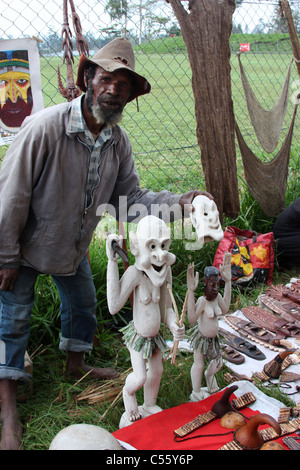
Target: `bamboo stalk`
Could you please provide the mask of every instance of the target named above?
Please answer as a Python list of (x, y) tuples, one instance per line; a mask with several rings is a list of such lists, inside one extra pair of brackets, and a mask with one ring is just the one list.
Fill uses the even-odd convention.
[(172, 302), (174, 311), (176, 316), (176, 322), (179, 323), (179, 315), (175, 299), (173, 294), (171, 285), (168, 282), (167, 287), (167, 288), (169, 292)]
[[(187, 308), (187, 304), (189, 291), (187, 291), (185, 298), (185, 299), (182, 310), (181, 316), (179, 319), (179, 315), (176, 303), (170, 284), (166, 284), (171, 297), (175, 314), (176, 316), (176, 321), (179, 327), (182, 327), (185, 319)], [(175, 362), (176, 357), (179, 343), (180, 342), (176, 340), (173, 345), (172, 352), (171, 350), (172, 355), (171, 364), (174, 364)]]
[[(187, 304), (189, 292), (189, 289), (186, 294), (184, 303), (181, 316), (179, 323), (179, 327), (182, 327), (185, 319), (187, 308)], [(176, 359), (177, 352), (179, 343), (179, 341), (174, 341), (173, 348), (171, 363), (172, 364), (174, 364)]]

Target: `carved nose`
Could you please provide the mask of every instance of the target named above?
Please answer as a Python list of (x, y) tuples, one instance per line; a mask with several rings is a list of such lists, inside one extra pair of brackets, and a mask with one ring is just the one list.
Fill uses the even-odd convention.
[(156, 251), (156, 252), (152, 254), (153, 261), (154, 260), (158, 262), (161, 262), (165, 260), (166, 253), (164, 253), (166, 252), (160, 249), (159, 249), (157, 250)]

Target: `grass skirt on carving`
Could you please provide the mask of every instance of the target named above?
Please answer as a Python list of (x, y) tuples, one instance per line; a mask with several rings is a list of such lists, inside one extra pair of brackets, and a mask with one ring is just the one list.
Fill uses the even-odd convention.
[(135, 329), (133, 321), (131, 321), (128, 325), (120, 330), (123, 334), (123, 340), (125, 344), (128, 348), (133, 348), (135, 351), (140, 352), (143, 350), (143, 358), (148, 359), (159, 349), (164, 356), (168, 351), (169, 353), (169, 348), (163, 338), (159, 333), (154, 337), (144, 337), (140, 335)]
[(218, 359), (221, 355), (221, 350), (218, 335), (212, 338), (207, 337), (203, 336), (199, 330), (197, 321), (196, 324), (187, 332), (189, 336), (189, 340), (193, 350), (199, 349), (202, 354), (209, 360)]

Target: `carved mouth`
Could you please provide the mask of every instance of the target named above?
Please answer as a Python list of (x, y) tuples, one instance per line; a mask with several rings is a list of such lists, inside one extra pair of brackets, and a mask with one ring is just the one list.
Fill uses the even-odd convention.
[(153, 267), (155, 271), (160, 272), (164, 266), (165, 265), (159, 266), (152, 264), (152, 268)]

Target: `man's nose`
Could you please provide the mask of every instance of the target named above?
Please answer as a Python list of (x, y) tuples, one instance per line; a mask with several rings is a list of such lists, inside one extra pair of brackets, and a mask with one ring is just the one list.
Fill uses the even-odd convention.
[(119, 92), (119, 87), (117, 82), (115, 81), (113, 81), (109, 83), (107, 91), (112, 95), (117, 95)]

